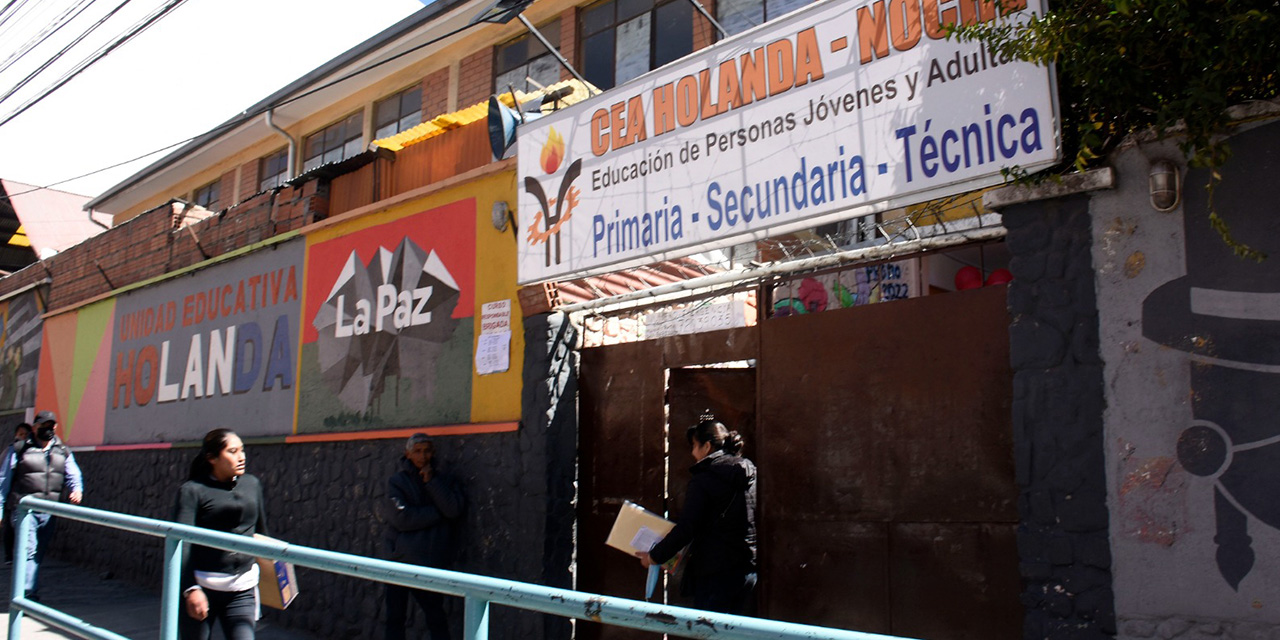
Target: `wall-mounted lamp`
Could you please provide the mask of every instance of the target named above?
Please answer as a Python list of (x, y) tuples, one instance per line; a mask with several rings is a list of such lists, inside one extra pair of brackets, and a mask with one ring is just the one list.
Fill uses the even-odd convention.
[(1151, 206), (1158, 211), (1163, 212), (1171, 211), (1178, 206), (1180, 198), (1180, 174), (1177, 166), (1172, 162), (1165, 160), (1158, 160), (1151, 163), (1149, 175), (1149, 190)]
[(491, 214), (491, 222), (493, 226), (497, 231), (502, 232), (506, 230), (509, 223), (513, 232), (513, 236), (517, 234), (516, 224), (513, 213), (510, 209), (507, 201), (497, 201), (493, 203)]

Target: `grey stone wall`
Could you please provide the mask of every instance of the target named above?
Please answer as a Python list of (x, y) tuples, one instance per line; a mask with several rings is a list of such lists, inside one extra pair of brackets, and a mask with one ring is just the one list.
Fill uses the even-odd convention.
[(1009, 288), (1011, 366), (1014, 372), (1013, 415), (1016, 479), (1020, 490), (1018, 548), (1024, 587), (1022, 600), (1026, 610), (1024, 638), (1082, 639), (1112, 637), (1116, 632), (1108, 528), (1109, 524), (1103, 429), (1103, 372), (1098, 343), (1098, 319), (1091, 254), (1092, 242), (1088, 197), (1075, 196), (1012, 206), (1003, 210), (1014, 279)]
[[(436, 437), (438, 468), (460, 482), (468, 503), (456, 570), (559, 587), (570, 587), (576, 440), (576, 365), (571, 324), (559, 315), (524, 319), (526, 345), (521, 428), (515, 433)], [(383, 529), (376, 507), (386, 494), (387, 479), (395, 470), (404, 445), (399, 439), (319, 444), (259, 444), (247, 446), (249, 472), (263, 480), (272, 535), (294, 544), (377, 558)], [(178, 487), (184, 479), (195, 449), (85, 452), (76, 456), (86, 476), (86, 506), (154, 518), (170, 519)], [(303, 630), (322, 638), (376, 638), (382, 636), (382, 586), (299, 567), (300, 596), (287, 611), (265, 610), (266, 622)], [(78, 564), (159, 589), (161, 581), (161, 542), (157, 539), (67, 521), (62, 524), (52, 553)], [(497, 606), (491, 610), (491, 626), (507, 638), (568, 638), (570, 623), (554, 617)], [(448, 598), (454, 636), (461, 637), (462, 599)], [(411, 606), (412, 631), (421, 637), (426, 631), (420, 614)]]

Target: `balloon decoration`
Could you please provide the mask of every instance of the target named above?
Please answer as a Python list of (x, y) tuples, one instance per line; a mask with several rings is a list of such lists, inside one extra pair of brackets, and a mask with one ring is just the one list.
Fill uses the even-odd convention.
[(955, 278), (955, 287), (957, 291), (980, 288), (983, 284), (983, 278), (980, 270), (973, 266), (965, 266), (957, 271)]
[(1000, 284), (1005, 284), (1011, 282), (1013, 279), (1012, 273), (1008, 269), (1002, 268), (993, 271), (987, 278), (985, 284), (988, 286)]
[(973, 266), (965, 266), (958, 270), (955, 276), (955, 289), (959, 291), (979, 288), (985, 285), (987, 286), (1010, 283), (1013, 279), (1012, 273), (1006, 268), (995, 269), (986, 278), (984, 283), (981, 270)]

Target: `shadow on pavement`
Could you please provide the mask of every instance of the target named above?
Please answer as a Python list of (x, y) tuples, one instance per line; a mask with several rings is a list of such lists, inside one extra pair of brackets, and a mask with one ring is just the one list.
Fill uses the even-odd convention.
[[(71, 564), (46, 558), (40, 572), (41, 603), (133, 640), (151, 640), (159, 638), (160, 602), (159, 589), (149, 590), (128, 582), (100, 575)], [(22, 638), (32, 640), (73, 637), (34, 621), (28, 616), (23, 619)], [(259, 622), (258, 640), (314, 640), (311, 636)], [(3, 616), (1, 633), (7, 634), (12, 564), (0, 565), (0, 593), (4, 595), (0, 605)], [(217, 630), (214, 638), (222, 637)]]

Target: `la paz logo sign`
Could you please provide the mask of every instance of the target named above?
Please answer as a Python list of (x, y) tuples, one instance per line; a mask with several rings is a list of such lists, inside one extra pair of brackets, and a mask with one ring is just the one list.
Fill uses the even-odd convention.
[(818, 3), (724, 41), (596, 97), (526, 125), (518, 136), (519, 220), (527, 235), (519, 245), (518, 278), (521, 284), (601, 273), (766, 237), (1001, 183), (1003, 170), (1016, 166), (1034, 172), (1059, 158), (1059, 129), (1051, 70), (991, 53), (979, 44), (947, 40), (947, 24), (1024, 19), (1044, 9), (1040, 2), (997, 8), (997, 2), (967, 2), (945, 7), (935, 0), (866, 0)]

